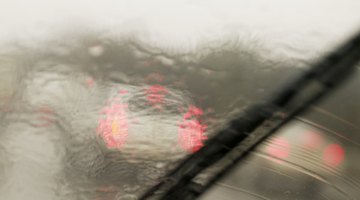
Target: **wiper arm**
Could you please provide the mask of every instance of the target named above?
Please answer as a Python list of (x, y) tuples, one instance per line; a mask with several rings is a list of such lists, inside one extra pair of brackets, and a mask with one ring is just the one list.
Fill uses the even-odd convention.
[[(333, 52), (317, 63), (294, 81), (288, 84), (278, 92), (272, 95), (267, 101), (253, 105), (238, 115), (238, 117), (230, 121), (227, 127), (220, 131), (211, 139), (207, 141), (206, 145), (197, 152), (191, 155), (173, 170), (158, 184), (146, 192), (141, 198), (142, 200), (150, 198), (157, 194), (157, 198), (164, 200), (183, 200), (194, 199), (201, 194), (223, 176), (237, 163), (242, 160), (256, 147), (278, 129), (315, 102), (327, 94), (347, 78), (355, 68), (360, 59), (360, 33), (359, 33)], [(236, 158), (215, 175), (204, 185), (199, 185), (192, 180), (205, 169), (216, 163), (226, 155), (227, 155), (241, 144), (242, 149), (236, 149)]]

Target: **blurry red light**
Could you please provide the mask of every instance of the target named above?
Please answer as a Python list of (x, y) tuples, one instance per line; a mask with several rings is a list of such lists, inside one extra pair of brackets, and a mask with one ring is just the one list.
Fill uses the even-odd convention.
[(126, 90), (119, 90), (118, 94), (119, 93), (121, 95), (127, 94), (129, 92)]
[(147, 88), (145, 92), (146, 94), (147, 101), (153, 106), (159, 108), (161, 108), (162, 105), (165, 104), (165, 96), (168, 92), (168, 90), (164, 87), (160, 85), (152, 85)]
[(127, 109), (127, 105), (117, 102), (112, 102), (109, 106), (104, 108), (102, 112), (103, 116), (99, 119), (99, 123), (97, 129), (97, 134), (101, 136), (108, 148), (119, 148), (124, 145), (128, 136), (128, 128)]
[(207, 128), (207, 126), (201, 123), (199, 119), (203, 113), (201, 109), (194, 106), (190, 106), (188, 110), (183, 116), (183, 120), (181, 124), (179, 125), (178, 134), (178, 142), (181, 147), (185, 150), (193, 153), (197, 151), (204, 145), (203, 143), (207, 138), (208, 137), (204, 134)]
[(337, 166), (343, 162), (345, 156), (345, 152), (343, 148), (343, 147), (338, 144), (329, 144), (324, 150), (323, 155), (323, 159), (326, 164), (333, 166)]
[(268, 154), (276, 158), (283, 159), (287, 158), (288, 157), (290, 152), (289, 153), (290, 146), (288, 141), (282, 138), (274, 138), (276, 139), (272, 139), (270, 144), (269, 145), (266, 149)]

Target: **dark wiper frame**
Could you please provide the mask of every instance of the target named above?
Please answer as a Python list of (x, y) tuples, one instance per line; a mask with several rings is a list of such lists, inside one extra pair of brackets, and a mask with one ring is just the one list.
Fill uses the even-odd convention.
[[(197, 152), (191, 155), (163, 178), (161, 182), (146, 192), (141, 198), (142, 200), (154, 197), (164, 200), (187, 200), (194, 199), (200, 195), (221, 178), (240, 161), (247, 157), (252, 150), (264, 141), (273, 133), (296, 116), (305, 110), (312, 104), (326, 95), (347, 78), (355, 68), (360, 59), (360, 31), (356, 36), (346, 42), (341, 46), (323, 59), (315, 64), (295, 80), (290, 83), (285, 85), (279, 92), (275, 92), (267, 101), (255, 104), (242, 112), (235, 119), (231, 120), (225, 128), (217, 133), (214, 137), (207, 141), (204, 147)], [(231, 153), (232, 161), (224, 166), (221, 171), (212, 176), (206, 183), (201, 185), (195, 182), (194, 178), (206, 169)]]

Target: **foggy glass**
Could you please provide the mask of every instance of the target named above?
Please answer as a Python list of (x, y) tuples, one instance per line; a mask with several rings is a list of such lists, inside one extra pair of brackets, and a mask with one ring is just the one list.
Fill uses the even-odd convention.
[[(149, 188), (157, 183), (186, 156), (197, 151), (232, 116), (253, 103), (262, 100), (293, 77), (297, 76), (315, 60), (348, 37), (359, 24), (358, 3), (354, 1), (296, 1), (292, 2), (278, 1), (271, 3), (260, 0), (239, 2), (191, 1), (106, 1), (50, 1), (35, 0), (30, 2), (12, 1), (1, 2), (0, 65), (0, 200), (46, 200), (51, 199), (82, 200), (119, 200), (136, 199)], [(203, 199), (355, 199), (359, 194), (359, 173), (357, 165), (359, 108), (357, 87), (359, 80), (356, 75), (348, 85), (288, 125), (256, 151), (227, 178), (219, 182)]]

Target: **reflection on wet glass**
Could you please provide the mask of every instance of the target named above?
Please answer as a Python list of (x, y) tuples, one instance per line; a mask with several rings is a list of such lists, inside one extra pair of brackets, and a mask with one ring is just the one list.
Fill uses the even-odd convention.
[[(82, 28), (35, 40), (32, 34), (16, 29), (16, 34), (24, 35), (25, 40), (8, 40), (1, 30), (0, 70), (0, 200), (51, 200), (127, 200), (136, 199), (147, 189), (154, 185), (186, 156), (199, 150), (210, 137), (235, 113), (256, 101), (260, 101), (285, 80), (303, 70), (300, 66), (306, 66), (313, 52), (301, 49), (309, 43), (324, 43), (321, 33), (304, 30), (305, 34), (296, 35), (294, 40), (290, 34), (269, 27), (267, 19), (247, 12), (233, 17), (227, 11), (238, 13), (239, 8), (255, 7), (250, 2), (237, 6), (192, 1), (183, 9), (191, 11), (192, 16), (178, 8), (167, 11), (155, 9), (149, 13), (139, 13), (148, 23), (135, 20), (115, 26), (102, 22), (93, 26), (111, 26), (106, 30), (94, 31)], [(292, 124), (257, 150), (251, 158), (227, 179), (217, 184), (215, 192), (211, 192), (204, 199), (341, 199), (359, 196), (360, 175), (357, 158), (360, 137), (356, 136), (359, 119), (358, 105), (359, 97), (355, 94), (346, 100), (326, 102), (327, 108), (315, 107), (316, 113), (300, 117)], [(263, 49), (261, 40), (255, 37), (270, 28), (263, 45), (281, 43), (279, 48), (270, 46), (282, 59), (270, 57), (277, 54), (269, 54), (269, 47)], [(212, 14), (201, 12), (206, 7), (219, 9), (219, 20), (213, 19)], [(186, 23), (168, 20), (166, 15), (178, 15), (179, 11)], [(126, 35), (115, 32), (118, 26), (126, 30), (135, 28), (134, 34)], [(232, 23), (230, 18), (244, 19), (245, 27)], [(291, 21), (290, 33), (303, 28)], [(15, 10), (22, 13), (29, 8), (21, 3)], [(11, 25), (28, 26), (28, 21), (14, 21)], [(34, 28), (35, 35), (42, 30), (42, 20)], [(85, 12), (87, 6), (81, 5), (73, 13)], [(358, 82), (352, 89), (342, 91), (347, 95), (357, 90)], [(72, 6), (53, 3), (55, 8), (64, 7), (72, 10)], [(115, 10), (109, 9), (101, 12), (123, 13), (114, 5)], [(281, 27), (289, 24), (286, 20), (275, 24)], [(49, 10), (41, 19), (51, 15), (58, 16)], [(272, 15), (273, 23), (283, 17)], [(309, 32), (312, 39), (302, 44)], [(335, 109), (335, 114), (329, 114), (329, 108)], [(50, 22), (52, 30), (57, 24)], [(336, 42), (330, 33), (331, 43)], [(138, 23), (144, 28), (136, 29)], [(219, 22), (226, 24), (219, 28)], [(119, 16), (113, 21), (121, 21)], [(172, 48), (172, 40), (177, 44)], [(186, 39), (179, 38), (183, 33)], [(288, 40), (283, 41), (284, 34)], [(333, 26), (338, 30), (346, 30)]]
[[(349, 111), (333, 107), (334, 104), (347, 103), (347, 96), (345, 91), (350, 91), (359, 84), (359, 71), (356, 72), (352, 79), (339, 89), (316, 105), (312, 106), (310, 110), (298, 117), (289, 124), (282, 128), (272, 137), (255, 150), (247, 160), (239, 164), (228, 176), (218, 183), (200, 199), (210, 200), (222, 197), (226, 199), (240, 198), (249, 199), (317, 199), (321, 200), (334, 199), (356, 199), (360, 194), (360, 177), (359, 162), (357, 156), (359, 149), (358, 136), (359, 128), (351, 122), (358, 120), (359, 106), (351, 107), (353, 117), (348, 119), (340, 117)], [(352, 97), (356, 99), (359, 95), (353, 93)]]
[[(139, 45), (136, 40), (128, 41), (106, 40), (86, 35), (74, 39), (71, 45), (64, 42), (59, 46), (58, 42), (45, 44), (46, 51), (31, 49), (25, 49), (2, 56), (2, 76), (1, 105), (2, 140), (1, 149), (4, 163), (2, 193), (7, 200), (28, 198), (33, 199), (50, 199), (54, 196), (70, 199), (99, 199), (134, 198), (156, 183), (169, 170), (188, 154), (199, 150), (210, 135), (212, 128), (226, 120), (226, 116), (236, 107), (242, 108), (253, 98), (262, 97), (266, 83), (246, 89), (253, 77), (266, 76), (253, 67), (262, 65), (258, 57), (239, 54), (234, 46), (224, 47), (223, 53), (176, 55), (160, 55), (159, 50)], [(239, 70), (233, 64), (244, 63)], [(274, 80), (267, 80), (276, 85)], [(229, 90), (221, 90), (226, 86)], [(258, 91), (253, 88), (263, 88)], [(233, 91), (243, 91), (237, 94)]]
[[(0, 146), (1, 166), (1, 191), (5, 200), (20, 199), (95, 199), (99, 200), (126, 199), (135, 199), (147, 189), (155, 184), (185, 156), (200, 149), (213, 132), (236, 112), (255, 101), (264, 98), (272, 88), (276, 88), (287, 76), (297, 74), (299, 69), (282, 67), (285, 63), (278, 63), (277, 68), (272, 68), (272, 63), (266, 63), (254, 52), (242, 53), (247, 47), (240, 44), (227, 46), (220, 45), (218, 49), (211, 51), (206, 48), (198, 54), (189, 54), (159, 55), (161, 51), (139, 43), (135, 40), (128, 41), (103, 39), (85, 34), (72, 40), (76, 45), (61, 44), (64, 51), (58, 51), (58, 43), (46, 43), (47, 52), (29, 48), (2, 56), (1, 81), (1, 120), (2, 142)], [(266, 198), (285, 197), (280, 195), (291, 197), (294, 191), (298, 192), (297, 197), (303, 196), (304, 191), (309, 196), (314, 195), (310, 188), (325, 188), (321, 185), (325, 182), (341, 194), (345, 193), (331, 177), (341, 177), (349, 161), (349, 151), (337, 137), (330, 139), (322, 129), (301, 128), (297, 125), (287, 134), (271, 139), (256, 153), (255, 165), (245, 178), (237, 178), (228, 183), (227, 189), (233, 187), (265, 196), (264, 191), (271, 191)], [(357, 178), (342, 177), (344, 182), (358, 184)], [(299, 189), (284, 189), (285, 185), (289, 187), (289, 180)], [(278, 179), (279, 173), (281, 178), (277, 181), (280, 185), (273, 184), (271, 180)], [(266, 189), (269, 184), (276, 189)], [(325, 191), (320, 195), (332, 194)]]
[(127, 105), (122, 103), (121, 104), (121, 100), (116, 100), (120, 102), (113, 100), (108, 107), (104, 108), (101, 114), (105, 115), (103, 119), (99, 119), (99, 123), (97, 131), (101, 136), (105, 142), (108, 148), (120, 148), (126, 141), (128, 134), (128, 130), (127, 109)]
[[(200, 149), (211, 134), (211, 129), (226, 120), (226, 116), (236, 107), (240, 108), (248, 104), (251, 99), (261, 97), (267, 87), (265, 83), (257, 85), (262, 90), (246, 89), (252, 77), (266, 76), (252, 67), (262, 65), (261, 60), (255, 56), (242, 55), (235, 46), (224, 47), (223, 53), (172, 55), (160, 55), (159, 50), (140, 45), (138, 41), (105, 40), (85, 34), (72, 40), (72, 44), (53, 42), (44, 45), (47, 51), (29, 48), (2, 55), (1, 73), (5, 78), (1, 80), (1, 109), (2, 137), (1, 152), (2, 160), (1, 188), (4, 199), (51, 199), (56, 197), (60, 199), (128, 199), (136, 198), (148, 188), (156, 183), (185, 156)], [(244, 62), (240, 70), (233, 64)], [(230, 90), (222, 90), (226, 85)], [(276, 81), (268, 80), (275, 85)], [(232, 91), (243, 91), (237, 94)], [(246, 92), (250, 97), (245, 97)]]

